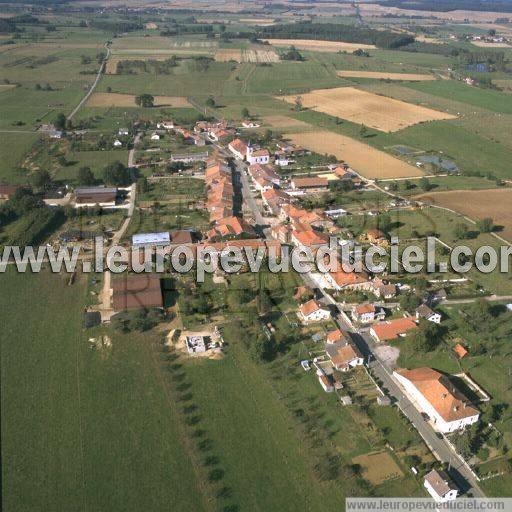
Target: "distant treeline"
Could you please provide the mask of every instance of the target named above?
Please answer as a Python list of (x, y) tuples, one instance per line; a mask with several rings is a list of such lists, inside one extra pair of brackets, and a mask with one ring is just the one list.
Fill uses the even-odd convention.
[(214, 25), (202, 24), (191, 25), (181, 24), (174, 24), (167, 27), (161, 31), (161, 36), (173, 36), (185, 34), (214, 34)]
[(97, 29), (107, 31), (107, 32), (118, 33), (128, 32), (142, 29), (143, 25), (139, 23), (135, 22), (127, 21), (119, 21), (97, 20), (93, 20), (90, 22), (90, 26)]
[(378, 4), (388, 7), (394, 7), (412, 10), (419, 10), (445, 12), (456, 10), (487, 11), (492, 12), (512, 12), (512, 3), (508, 0), (416, 0), (413, 2), (410, 0), (377, 0)]
[(8, 18), (0, 18), (0, 33), (9, 33), (16, 32), (19, 25), (32, 24), (32, 25), (43, 24), (48, 24), (48, 22), (39, 19), (29, 14), (24, 14), (22, 15), (15, 16)]
[(388, 31), (382, 31), (355, 26), (326, 23), (319, 23), (302, 22), (293, 24), (283, 24), (259, 28), (257, 35), (261, 38), (300, 39), (314, 39), (332, 41), (340, 41), (352, 43), (372, 44), (382, 48), (398, 48), (410, 44), (414, 42), (414, 37), (406, 34), (401, 34)]

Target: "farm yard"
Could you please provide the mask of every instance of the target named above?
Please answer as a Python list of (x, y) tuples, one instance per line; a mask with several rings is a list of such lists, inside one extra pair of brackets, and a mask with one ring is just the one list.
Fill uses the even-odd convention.
[(311, 131), (300, 133), (287, 133), (285, 137), (296, 144), (321, 154), (333, 154), (339, 159), (345, 161), (355, 170), (363, 176), (370, 179), (407, 177), (422, 176), (421, 170), (401, 160), (361, 142), (346, 136), (326, 131)]
[[(371, 93), (351, 87), (340, 87), (342, 88), (315, 90), (301, 96), (303, 107), (308, 108), (360, 124), (386, 132), (393, 132), (422, 122), (447, 119), (454, 119), (456, 116), (427, 108)], [(296, 100), (296, 96), (283, 96), (285, 101), (293, 104)]]

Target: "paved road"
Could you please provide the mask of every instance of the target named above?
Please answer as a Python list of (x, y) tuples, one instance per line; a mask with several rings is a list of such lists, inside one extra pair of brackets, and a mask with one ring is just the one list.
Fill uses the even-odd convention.
[(96, 87), (100, 79), (107, 61), (110, 55), (110, 48), (107, 42), (104, 46), (107, 51), (106, 55), (100, 66), (98, 73), (96, 76), (95, 80), (90, 88), (86, 94), (72, 112), (68, 115), (67, 120), (71, 120), (81, 108), (89, 98), (92, 93)]
[[(378, 357), (375, 351), (375, 344), (372, 338), (367, 334), (357, 332), (344, 318), (341, 310), (333, 298), (316, 284), (310, 273), (302, 273), (302, 278), (305, 284), (311, 288), (318, 289), (323, 298), (323, 302), (330, 305), (334, 308), (336, 321), (341, 329), (351, 332), (355, 341), (369, 362), (369, 366), (388, 391), (389, 395), (395, 400), (398, 406), (409, 419), (437, 458), (441, 461), (449, 464), (451, 469), (451, 475), (463, 491), (471, 493), (475, 497), (484, 497), (485, 495), (471, 472), (460, 458), (452, 449), (450, 445), (444, 438), (440, 439), (430, 424), (425, 421), (410, 399), (405, 395), (392, 374), (392, 368), (387, 367)], [(269, 230), (264, 228), (264, 220), (250, 191), (247, 177), (244, 172), (245, 165), (238, 163), (236, 168), (241, 177), (244, 199), (251, 210), (256, 221), (266, 238), (271, 238)]]

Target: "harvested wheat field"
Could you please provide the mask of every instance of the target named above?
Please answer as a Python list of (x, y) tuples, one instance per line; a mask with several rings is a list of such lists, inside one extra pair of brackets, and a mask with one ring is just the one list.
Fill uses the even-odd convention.
[(275, 19), (260, 18), (241, 18), (239, 21), (242, 23), (253, 24), (251, 25), (265, 26), (272, 25), (275, 23)]
[[(427, 121), (450, 119), (456, 118), (456, 116), (439, 111), (368, 92), (352, 87), (342, 87), (338, 88), (315, 90), (302, 96), (302, 103), (304, 107), (338, 117), (385, 132), (394, 132), (412, 125)], [(297, 95), (282, 96), (285, 101), (294, 105)]]
[(475, 220), (487, 217), (492, 217), (495, 225), (503, 227), (503, 231), (499, 234), (508, 240), (512, 242), (512, 188), (505, 188), (503, 189), (473, 190), (461, 190), (434, 192), (417, 196), (416, 199), (457, 211)]
[(263, 120), (265, 125), (268, 125), (275, 129), (294, 128), (307, 128), (311, 126), (307, 123), (287, 116), (279, 115), (272, 116), (265, 116)]
[(375, 45), (330, 41), (299, 39), (262, 39), (268, 42), (272, 45), (278, 47), (288, 47), (293, 46), (300, 50), (305, 50), (323, 52), (354, 51), (358, 49), (376, 49)]
[(233, 61), (240, 62), (264, 63), (279, 62), (279, 57), (273, 50), (257, 50), (249, 49), (251, 50), (229, 49), (220, 49), (216, 51), (214, 56), (216, 61), (225, 62)]
[(292, 142), (320, 154), (331, 154), (346, 162), (357, 172), (368, 179), (377, 179), (422, 176), (421, 170), (401, 160), (361, 142), (348, 137), (324, 130), (300, 133), (291, 133), (284, 136)]
[[(93, 93), (87, 102), (87, 106), (92, 107), (136, 107), (135, 96), (130, 94), (110, 93)], [(178, 108), (185, 107), (190, 107), (190, 104), (185, 97), (169, 96), (154, 96), (154, 106), (165, 106)]]
[(337, 73), (339, 77), (356, 78), (362, 78), (381, 79), (411, 81), (426, 81), (435, 80), (434, 75), (425, 74), (403, 73), (368, 71), (364, 71), (342, 70)]
[(403, 477), (403, 473), (393, 458), (388, 452), (382, 451), (383, 452), (370, 453), (353, 458), (353, 462), (361, 466), (363, 479), (364, 478), (374, 485), (378, 485), (388, 480)]

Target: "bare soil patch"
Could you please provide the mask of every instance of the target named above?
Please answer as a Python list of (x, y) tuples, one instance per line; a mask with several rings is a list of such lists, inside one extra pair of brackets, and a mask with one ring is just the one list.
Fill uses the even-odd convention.
[(343, 70), (336, 73), (341, 77), (345, 77), (381, 79), (395, 80), (412, 81), (426, 81), (435, 80), (434, 75), (425, 74), (403, 73), (368, 71), (363, 71)]
[(512, 242), (512, 189), (508, 188), (505, 189), (473, 190), (460, 190), (437, 192), (433, 192), (417, 196), (418, 200), (455, 210), (475, 220), (487, 217), (492, 217), (496, 226), (503, 226), (503, 232), (497, 233)]
[[(379, 130), (387, 132), (393, 132), (422, 122), (457, 118), (454, 115), (405, 102), (352, 87), (339, 87), (341, 88), (315, 90), (302, 96), (302, 103), (304, 107), (338, 117)], [(295, 101), (297, 94), (281, 97), (292, 105)]]
[(300, 50), (305, 50), (323, 52), (354, 51), (358, 49), (376, 49), (375, 45), (330, 41), (299, 39), (263, 39), (272, 45), (278, 47), (287, 47), (294, 46)]
[(360, 465), (362, 469), (362, 474), (364, 478), (374, 485), (378, 485), (389, 480), (403, 477), (402, 471), (392, 457), (388, 452), (383, 451), (379, 452), (366, 454), (354, 458), (353, 462)]
[[(92, 107), (136, 107), (135, 100), (135, 95), (116, 93), (93, 93), (87, 102), (87, 106)], [(169, 96), (154, 96), (154, 106), (165, 106), (178, 108), (187, 107), (191, 105), (185, 97)]]
[(348, 163), (352, 168), (366, 178), (373, 179), (423, 176), (422, 172), (415, 167), (382, 151), (349, 137), (324, 130), (300, 133), (291, 133), (284, 136), (296, 144), (321, 154), (332, 154)]

